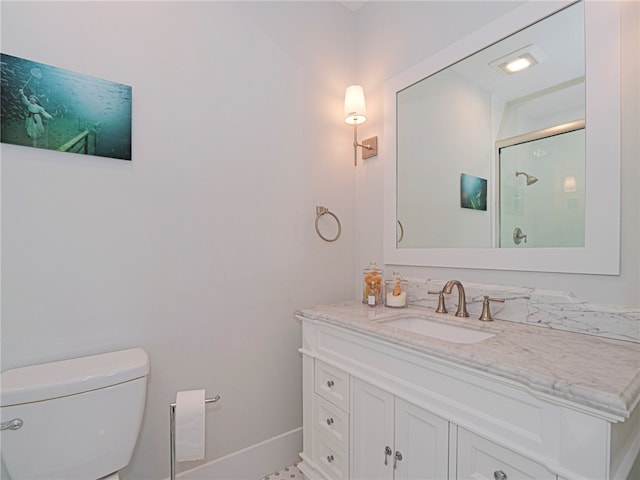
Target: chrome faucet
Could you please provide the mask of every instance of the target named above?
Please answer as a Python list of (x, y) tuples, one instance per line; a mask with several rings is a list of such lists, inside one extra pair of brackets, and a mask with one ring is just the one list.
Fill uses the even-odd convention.
[(466, 308), (466, 297), (464, 289), (462, 283), (457, 280), (449, 280), (445, 285), (442, 291), (447, 294), (450, 294), (454, 285), (457, 286), (458, 292), (458, 299), (457, 310), (454, 316), (461, 317), (468, 317), (469, 315)]

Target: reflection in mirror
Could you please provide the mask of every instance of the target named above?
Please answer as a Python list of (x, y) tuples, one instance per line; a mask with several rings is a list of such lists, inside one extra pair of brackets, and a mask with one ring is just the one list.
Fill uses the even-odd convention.
[(499, 219), (498, 226), (499, 246), (505, 248), (584, 247), (585, 223), (585, 133), (583, 121), (579, 121), (497, 142), (499, 177)]
[[(584, 245), (584, 208), (564, 209), (575, 216), (561, 217), (571, 224), (581, 224), (582, 228), (571, 229), (572, 233), (582, 232), (581, 238), (568, 241), (557, 229), (560, 220), (544, 224), (550, 201), (544, 194), (527, 196), (526, 221), (513, 217), (513, 212), (505, 216), (500, 214), (500, 207), (523, 210), (521, 191), (509, 191), (518, 184), (515, 177), (499, 182), (495, 155), (497, 143), (508, 137), (519, 136), (585, 118), (584, 4), (577, 3), (399, 91), (397, 95), (397, 217), (404, 229), (404, 237), (397, 248), (514, 247), (556, 247)], [(535, 157), (542, 147), (518, 149), (520, 160), (535, 170), (542, 167), (548, 175), (543, 185), (550, 186), (562, 180), (555, 174), (569, 176), (562, 168), (548, 167), (551, 157)], [(488, 208), (476, 208), (461, 187), (470, 178), (487, 185), (484, 199)], [(505, 235), (512, 239), (512, 221), (520, 222), (531, 230), (535, 222), (538, 235), (530, 235), (527, 243), (504, 242)], [(571, 165), (584, 173), (584, 143), (573, 151), (564, 149), (572, 158)], [(513, 60), (525, 67), (515, 71), (508, 70)], [(499, 201), (501, 183), (509, 192)], [(567, 163), (557, 154), (555, 162)], [(526, 151), (532, 157), (525, 160), (522, 156)], [(539, 185), (535, 192), (545, 191)], [(545, 236), (541, 232), (556, 232)]]
[[(385, 264), (400, 265), (618, 275), (620, 270), (620, 10), (618, 2), (527, 2), (385, 82), (384, 95), (384, 159), (385, 163), (384, 256)], [(546, 164), (542, 157), (534, 157), (547, 147), (529, 148), (527, 161), (502, 160), (507, 165), (502, 168), (496, 154), (508, 139), (576, 121), (585, 122), (576, 134), (561, 135), (562, 140), (572, 137), (571, 157)], [(513, 75), (498, 72), (513, 52), (536, 58), (537, 65)], [(538, 75), (553, 64), (556, 53), (563, 54), (559, 70)], [(527, 90), (516, 78), (535, 78), (536, 90)], [(569, 222), (573, 230), (551, 235), (557, 224)], [(556, 214), (534, 218), (525, 207)], [(528, 219), (506, 218), (520, 210)], [(575, 26), (563, 26), (553, 23), (563, 19)], [(477, 185), (464, 191), (466, 179)], [(553, 185), (553, 194), (540, 194)], [(486, 45), (500, 50), (477, 50)], [(555, 34), (570, 33), (559, 41)], [(500, 84), (501, 88), (493, 91), (491, 84)], [(500, 194), (500, 182), (504, 183), (504, 193)], [(476, 194), (478, 202), (468, 196)]]

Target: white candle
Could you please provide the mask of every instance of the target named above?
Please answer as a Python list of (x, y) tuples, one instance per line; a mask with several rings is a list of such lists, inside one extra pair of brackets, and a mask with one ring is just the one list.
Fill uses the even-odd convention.
[(406, 292), (401, 292), (399, 295), (395, 296), (391, 293), (387, 294), (386, 301), (387, 306), (396, 307), (404, 307), (406, 304), (406, 299), (407, 295)]

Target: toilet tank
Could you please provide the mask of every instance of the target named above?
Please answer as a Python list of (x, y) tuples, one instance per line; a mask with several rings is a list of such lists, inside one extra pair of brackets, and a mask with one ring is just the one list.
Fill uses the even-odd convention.
[(137, 440), (144, 411), (149, 363), (148, 354), (141, 347), (8, 370), (0, 374), (0, 419), (2, 423), (17, 419), (23, 420), (22, 426), (15, 430), (6, 429), (1, 432), (1, 454), (3, 463), (12, 480), (31, 479), (64, 480), (94, 480), (118, 471), (130, 462)]

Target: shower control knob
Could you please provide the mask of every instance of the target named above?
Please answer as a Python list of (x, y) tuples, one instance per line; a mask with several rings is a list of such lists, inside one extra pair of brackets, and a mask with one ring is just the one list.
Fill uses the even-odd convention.
[(514, 243), (518, 245), (522, 243), (523, 240), (526, 245), (527, 241), (527, 235), (523, 233), (521, 229), (518, 227), (516, 227), (513, 232), (513, 239)]

